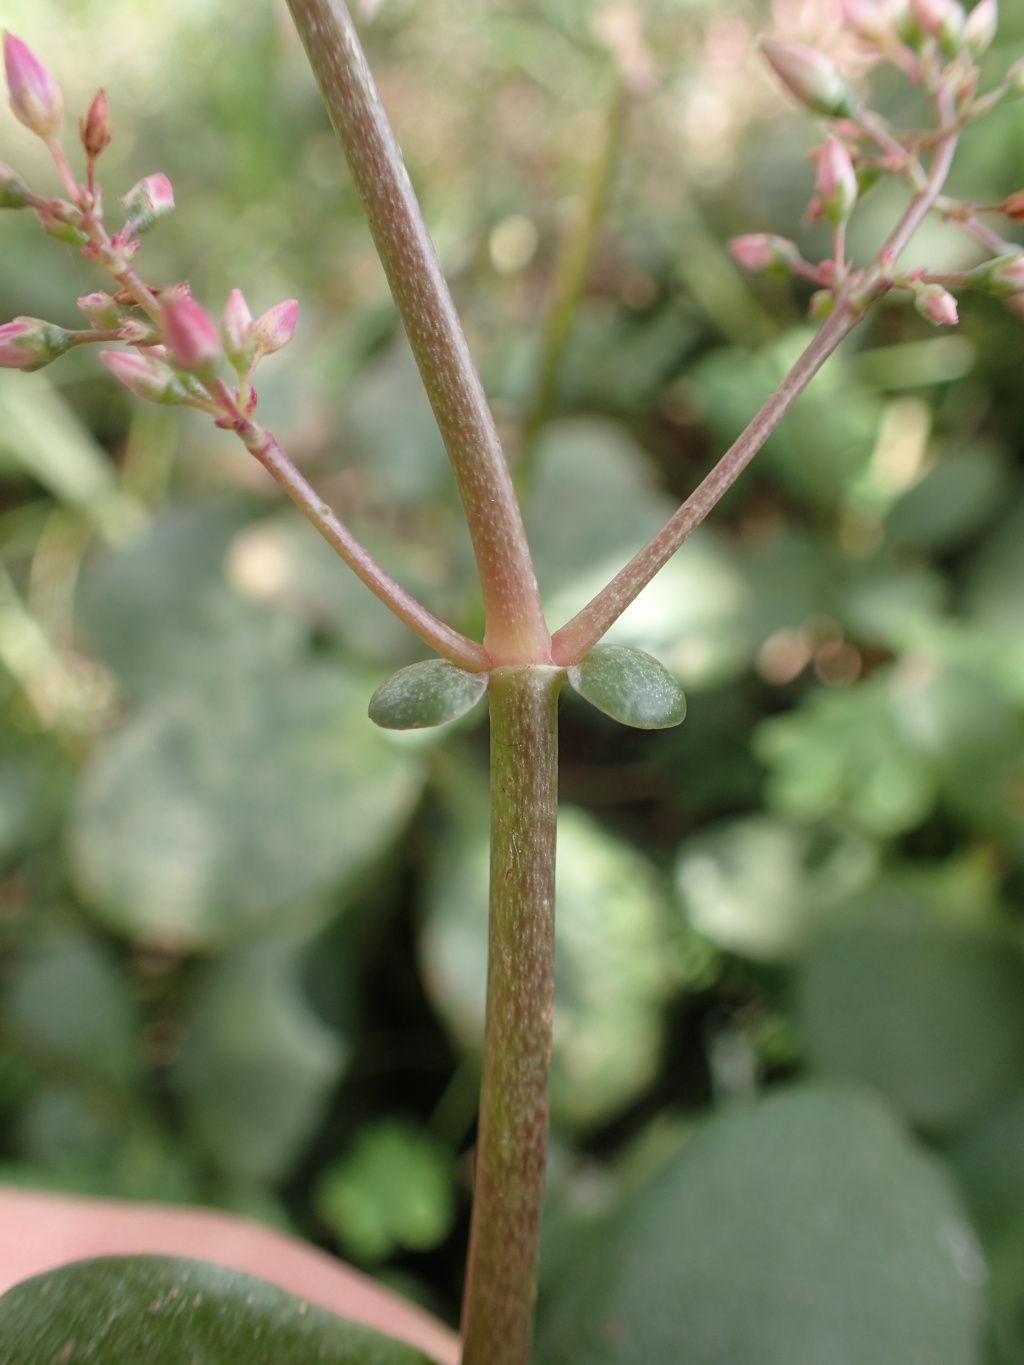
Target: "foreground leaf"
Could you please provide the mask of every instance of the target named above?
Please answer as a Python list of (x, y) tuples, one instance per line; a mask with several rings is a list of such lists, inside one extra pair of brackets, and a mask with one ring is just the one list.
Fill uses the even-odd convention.
[(77, 1262), (19, 1284), (0, 1299), (0, 1338), (4, 1345), (4, 1365), (36, 1365), (57, 1361), (88, 1365), (258, 1365), (421, 1365), (427, 1358), (410, 1347), (309, 1304), (251, 1276), (199, 1261), (160, 1257), (126, 1257)]
[(611, 1231), (588, 1238), (593, 1250), (554, 1291), (541, 1319), (536, 1365), (774, 1365), (879, 1365), (883, 1362), (977, 1365), (984, 1263), (948, 1177), (935, 1161), (914, 1147), (883, 1107), (861, 1095), (815, 1086), (730, 1111), (705, 1125), (622, 1212)]
[(487, 673), (470, 673), (442, 659), (433, 659), (414, 664), (400, 670), (384, 681), (373, 694), (368, 709), (369, 718), (377, 725), (386, 729), (404, 730), (434, 727), (452, 722), (465, 714), (479, 702), (487, 689), (488, 677)]
[(643, 651), (625, 646), (603, 645), (595, 648), (578, 664), (568, 668), (568, 678), (573, 688), (599, 710), (625, 725), (646, 730), (670, 728), (682, 722), (686, 714), (686, 698), (678, 682), (658, 660)]

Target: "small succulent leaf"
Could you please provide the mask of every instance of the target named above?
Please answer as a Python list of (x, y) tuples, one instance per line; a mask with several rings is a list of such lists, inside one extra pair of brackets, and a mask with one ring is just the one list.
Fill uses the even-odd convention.
[(404, 730), (433, 727), (449, 723), (463, 716), (476, 705), (487, 689), (488, 673), (468, 673), (445, 660), (435, 659), (418, 663), (399, 670), (380, 685), (371, 698), (368, 710), (369, 717), (377, 725), (386, 729)]
[(327, 1365), (426, 1365), (427, 1358), (411, 1347), (299, 1299), (262, 1280), (204, 1262), (174, 1258), (139, 1256), (77, 1262), (22, 1282), (0, 1297), (0, 1339), (4, 1340), (4, 1365), (36, 1365), (40, 1362), (82, 1360), (101, 1365), (176, 1365), (199, 1360), (205, 1365), (305, 1365), (313, 1359)]
[(568, 668), (568, 678), (574, 689), (599, 710), (625, 725), (646, 730), (670, 728), (682, 722), (686, 714), (686, 697), (678, 682), (657, 659), (643, 651), (625, 646), (603, 645), (595, 648), (579, 663)]

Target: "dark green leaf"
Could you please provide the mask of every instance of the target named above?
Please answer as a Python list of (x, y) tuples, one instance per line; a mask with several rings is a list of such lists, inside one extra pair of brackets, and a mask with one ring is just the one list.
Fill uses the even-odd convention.
[(706, 1124), (622, 1212), (612, 1229), (592, 1236), (593, 1252), (542, 1309), (537, 1365), (829, 1365), (875, 1365), (929, 1361), (929, 1365), (977, 1365), (984, 1263), (946, 1172), (916, 1147), (876, 1101), (836, 1089), (805, 1088), (732, 1110)]
[(460, 718), (477, 704), (487, 689), (488, 677), (487, 673), (469, 673), (442, 659), (434, 659), (415, 664), (400, 670), (384, 681), (374, 693), (369, 703), (368, 714), (374, 723), (385, 729), (406, 730), (432, 727), (446, 724)]
[(682, 722), (686, 713), (686, 698), (678, 682), (658, 660), (641, 650), (619, 645), (598, 645), (578, 664), (568, 668), (569, 680), (574, 689), (599, 710), (625, 725), (648, 730), (670, 728)]
[(156, 1257), (104, 1258), (71, 1264), (19, 1284), (0, 1299), (0, 1330), (4, 1365), (206, 1365), (422, 1365), (426, 1358), (410, 1347), (302, 1301), (259, 1279), (201, 1261)]

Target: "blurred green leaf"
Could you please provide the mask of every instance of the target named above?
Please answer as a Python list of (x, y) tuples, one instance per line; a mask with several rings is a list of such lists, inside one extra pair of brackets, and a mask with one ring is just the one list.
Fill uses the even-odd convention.
[(364, 712), (368, 686), (363, 678), (320, 662), (305, 667), (218, 680), (202, 692), (174, 690), (154, 698), (94, 750), (80, 787), (70, 835), (76, 882), (105, 924), (134, 938), (193, 948), (229, 942), (266, 925), (323, 917), (322, 898), (365, 870), (398, 835), (424, 779), (420, 760), (374, 729)]
[(853, 832), (797, 828), (759, 815), (704, 830), (681, 846), (676, 866), (676, 886), (685, 911), (693, 926), (720, 947), (759, 961), (786, 961), (803, 947), (823, 915), (871, 881), (877, 867), (877, 853), (871, 844)]
[(101, 1258), (68, 1265), (17, 1285), (0, 1298), (0, 1335), (4, 1341), (5, 1365), (40, 1365), (41, 1360), (69, 1361), (75, 1356), (107, 1365), (181, 1365), (185, 1362), (219, 1365), (307, 1365), (313, 1358), (327, 1365), (424, 1365), (426, 1358), (412, 1348), (298, 1299), (255, 1277), (199, 1261), (158, 1257)]
[(454, 1163), (451, 1151), (422, 1129), (408, 1122), (388, 1120), (362, 1128), (347, 1156), (327, 1167), (321, 1176), (315, 1199), (317, 1211), (350, 1255), (363, 1262), (383, 1261), (397, 1248), (419, 1251), (432, 1249), (447, 1236), (454, 1218)]
[(913, 1121), (930, 1130), (960, 1126), (1024, 1074), (1024, 961), (1001, 939), (941, 926), (923, 910), (885, 902), (886, 918), (847, 926), (824, 935), (811, 953), (799, 978), (800, 1011), (811, 1057), (822, 1070), (876, 1087)]
[[(638, 851), (607, 833), (579, 810), (561, 809), (558, 836), (554, 1035), (551, 1077), (552, 1112), (557, 1123), (589, 1125), (615, 1114), (646, 1087), (655, 1074), (663, 1032), (662, 1007), (673, 983), (668, 951), (669, 910), (654, 871)], [(482, 823), (452, 831), (429, 891), (421, 951), (425, 984), (440, 1014), (462, 1048), (477, 1051), (482, 1041), (486, 983), (488, 850), (486, 827)]]
[(83, 935), (69, 936), (38, 946), (14, 967), (3, 994), (3, 1015), (7, 1027), (28, 1052), (73, 1075), (78, 1073), (124, 1089), (138, 1079), (142, 1068), (139, 1029), (127, 976), (98, 942)]
[(403, 730), (426, 728), (448, 724), (466, 714), (481, 700), (487, 689), (488, 677), (487, 673), (470, 673), (442, 659), (431, 659), (406, 667), (385, 680), (376, 690), (370, 700), (368, 711), (370, 720), (384, 729)]
[(892, 690), (886, 677), (877, 675), (868, 681), (841, 690), (812, 692), (798, 708), (788, 714), (763, 722), (755, 733), (755, 750), (770, 769), (766, 790), (767, 804), (781, 815), (800, 820), (815, 820), (825, 816), (845, 816), (872, 835), (894, 835), (917, 826), (930, 812), (936, 797), (936, 781), (930, 766), (908, 738), (894, 710)]
[(1002, 509), (1011, 490), (1011, 478), (1005, 453), (1000, 447), (979, 443), (967, 449), (951, 449), (943, 452), (922, 479), (901, 496), (886, 519), (886, 534), (890, 539), (924, 547), (940, 554), (955, 551), (971, 541)]
[(185, 1036), (171, 1079), (183, 1102), (185, 1121), (201, 1153), (227, 1176), (274, 1182), (286, 1175), (322, 1117), (326, 1103), (347, 1062), (347, 1046), (315, 1016), (303, 995), (300, 976), (302, 940), (272, 939), (252, 943), (222, 956), (204, 970), (184, 1016)]
[(639, 1195), (629, 1200), (608, 1234), (595, 1229), (590, 1252), (553, 1300), (542, 1304), (537, 1354), (538, 1365), (677, 1365), (822, 1365), (864, 1365), (868, 1362), (927, 1360), (937, 1365), (977, 1365), (984, 1263), (947, 1175), (934, 1160), (915, 1148), (885, 1110), (871, 1099), (814, 1086), (735, 1108), (705, 1124)]
[(646, 730), (660, 730), (680, 724), (686, 715), (686, 699), (681, 687), (658, 660), (640, 650), (614, 645), (598, 645), (578, 664), (568, 668), (568, 680), (575, 690), (599, 710), (625, 725)]

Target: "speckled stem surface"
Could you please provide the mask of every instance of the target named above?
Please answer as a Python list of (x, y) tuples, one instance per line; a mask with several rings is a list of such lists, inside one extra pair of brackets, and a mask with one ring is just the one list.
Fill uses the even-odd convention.
[(490, 929), (484, 1065), (476, 1154), (472, 1227), (463, 1314), (464, 1365), (530, 1365), (548, 1126), (548, 1089), (554, 986), (554, 889), (557, 803), (557, 694), (565, 673), (550, 667), (496, 669), (490, 679), (491, 793)]
[(485, 648), (494, 664), (550, 662), (550, 645), (521, 514), (490, 409), (407, 172), (348, 11), (341, 0), (287, 0), (364, 205), (371, 231), (445, 444), (467, 518), (483, 590), (486, 619)]

